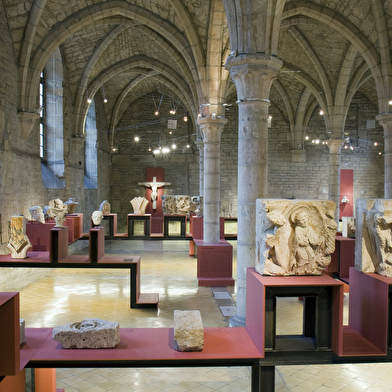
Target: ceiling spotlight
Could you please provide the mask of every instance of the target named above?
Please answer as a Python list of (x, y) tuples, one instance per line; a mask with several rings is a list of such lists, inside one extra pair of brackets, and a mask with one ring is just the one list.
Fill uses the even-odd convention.
[(352, 146), (349, 147), (351, 148), (349, 149), (354, 150), (354, 147)]
[(318, 140), (317, 138), (315, 141), (316, 144), (319, 144), (320, 142), (319, 138)]
[(374, 142), (374, 146), (377, 146), (379, 144), (376, 142)]
[(172, 149), (176, 149), (176, 144), (173, 144), (172, 147)]
[(92, 101), (91, 97), (90, 99), (89, 97), (87, 100), (88, 103), (91, 103)]
[(272, 120), (272, 116), (270, 114), (268, 118), (270, 120)]
[(379, 155), (382, 155), (382, 152), (380, 150)]
[(390, 105), (392, 105), (392, 100), (391, 100), (387, 103)]
[(152, 152), (155, 154), (160, 154), (161, 150), (160, 152), (160, 149), (156, 149)]
[(203, 116), (202, 115), (201, 113), (198, 113), (198, 116), (199, 118)]
[(305, 136), (305, 140), (309, 140), (309, 136)]
[(214, 121), (216, 118), (216, 114), (214, 111), (211, 116), (211, 117)]
[(137, 142), (141, 139), (137, 136), (135, 136), (134, 139), (135, 142)]
[(170, 136), (172, 133), (172, 131), (169, 131)]
[(154, 113), (157, 117), (159, 115), (159, 111), (155, 111), (155, 113)]
[(347, 149), (348, 147), (346, 144), (344, 148)]
[(111, 149), (112, 152), (116, 152), (117, 151), (117, 147), (113, 146)]
[(150, 152), (153, 150), (149, 147), (148, 150)]
[(166, 147), (164, 147), (163, 149), (162, 147), (162, 152), (165, 153), (169, 153), (170, 151), (170, 149)]
[(105, 103), (107, 103), (108, 101), (105, 97), (103, 101)]
[(183, 121), (186, 122), (188, 121), (188, 117), (186, 116), (184, 116)]
[(188, 144), (187, 143), (186, 148), (190, 148), (190, 145)]
[(320, 108), (319, 114), (322, 115), (324, 114), (324, 111), (321, 109)]

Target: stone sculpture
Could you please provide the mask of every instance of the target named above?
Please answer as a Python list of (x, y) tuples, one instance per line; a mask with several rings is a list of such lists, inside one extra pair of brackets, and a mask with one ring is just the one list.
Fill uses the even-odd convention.
[(293, 200), (259, 199), (256, 202), (256, 271), (264, 275), (320, 275), (322, 271), (331, 261), (330, 255), (334, 252), (337, 224), (334, 219), (335, 205), (334, 201)]
[(192, 196), (191, 199), (191, 209), (195, 214), (195, 215), (199, 217), (203, 216), (203, 197), (201, 196)]
[(165, 215), (169, 215), (176, 214), (176, 200), (175, 196), (169, 195), (161, 195), (163, 214)]
[(46, 220), (50, 219), (54, 217), (52, 213), (51, 208), (50, 206), (45, 206), (43, 209), (44, 219)]
[(342, 236), (350, 238), (355, 238), (355, 221), (353, 217), (342, 217)]
[(63, 228), (64, 226), (65, 220), (65, 216), (68, 210), (68, 209), (67, 205), (63, 203), (60, 199), (56, 199), (49, 201), (49, 206), (51, 211), (52, 217), (53, 215), (56, 223), (54, 227), (57, 228)]
[(356, 232), (355, 255), (355, 268), (365, 273), (377, 273), (384, 276), (391, 277), (392, 273), (392, 200), (388, 199), (368, 199), (370, 200), (359, 199), (356, 203)]
[(69, 198), (69, 200), (64, 202), (64, 204), (66, 204), (68, 208), (68, 214), (73, 214), (76, 207), (79, 203), (75, 201), (75, 199), (73, 198)]
[(177, 195), (176, 198), (176, 214), (183, 215), (189, 215), (190, 213), (190, 208), (191, 200), (190, 196), (184, 195)]
[(145, 213), (146, 208), (148, 204), (148, 200), (144, 197), (136, 197), (130, 201), (134, 210), (134, 214), (137, 215), (144, 215)]
[(94, 227), (98, 227), (101, 223), (103, 219), (103, 215), (102, 211), (94, 211), (92, 215), (92, 220)]
[(113, 348), (117, 346), (120, 341), (119, 330), (119, 323), (107, 321), (94, 318), (90, 318), (79, 322), (58, 326), (53, 328), (52, 335), (53, 339), (59, 342), (65, 348), (88, 348), (92, 349), (109, 348)]
[(100, 205), (99, 210), (104, 214), (110, 214), (111, 208), (110, 203), (106, 200), (104, 200)]
[(43, 211), (41, 207), (39, 206), (33, 206), (29, 208), (29, 210), (30, 214), (33, 221), (37, 221), (41, 223), (45, 223), (45, 220)]
[(200, 311), (197, 310), (187, 311), (174, 310), (174, 337), (175, 349), (178, 351), (202, 351), (204, 344), (204, 331)]
[(22, 216), (11, 216), (11, 232), (9, 242), (6, 247), (11, 251), (11, 258), (22, 258), (22, 259), (26, 258), (27, 253), (28, 249), (32, 247), (32, 245), (29, 239), (26, 234), (26, 218)]

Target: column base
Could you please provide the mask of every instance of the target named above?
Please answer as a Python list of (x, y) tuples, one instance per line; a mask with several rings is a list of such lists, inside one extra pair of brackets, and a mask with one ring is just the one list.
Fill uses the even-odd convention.
[(245, 317), (240, 316), (236, 314), (237, 315), (232, 316), (229, 320), (229, 327), (245, 327), (246, 325), (246, 321)]

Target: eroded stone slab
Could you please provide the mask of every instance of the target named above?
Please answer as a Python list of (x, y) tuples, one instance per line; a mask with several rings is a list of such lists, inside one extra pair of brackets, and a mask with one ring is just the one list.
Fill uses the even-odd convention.
[(175, 349), (178, 351), (202, 351), (204, 344), (204, 332), (202, 320), (201, 316), (200, 311), (196, 310), (186, 311), (174, 310), (174, 337)]
[(319, 275), (330, 263), (331, 259), (330, 255), (334, 252), (337, 224), (334, 217), (336, 207), (334, 201), (296, 200), (264, 199), (256, 199), (256, 271), (264, 275)]
[(24, 342), (25, 336), (25, 321), (24, 319), (20, 319), (20, 344), (21, 346)]
[(53, 329), (52, 334), (53, 339), (61, 343), (64, 348), (115, 348), (120, 341), (119, 330), (119, 323), (107, 321), (95, 318), (90, 318), (79, 322), (58, 326)]
[(365, 273), (377, 273), (384, 276), (392, 277), (392, 239), (391, 235), (392, 225), (392, 199), (358, 199), (356, 202), (356, 232), (355, 255), (355, 268)]

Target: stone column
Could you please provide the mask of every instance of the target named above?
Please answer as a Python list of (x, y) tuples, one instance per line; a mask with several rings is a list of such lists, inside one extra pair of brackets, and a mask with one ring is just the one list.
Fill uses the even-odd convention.
[(204, 192), (204, 146), (203, 141), (200, 137), (200, 139), (196, 139), (195, 143), (199, 151), (199, 196), (203, 196)]
[(246, 271), (248, 267), (255, 267), (256, 254), (255, 233), (255, 202), (257, 198), (267, 197), (268, 177), (268, 114), (270, 87), (282, 64), (280, 60), (274, 57), (259, 55), (242, 55), (235, 57), (229, 57), (226, 66), (237, 88), (239, 111), (238, 140), (238, 223), (237, 246), (237, 314), (230, 319), (230, 326), (244, 326), (246, 313)]
[(341, 156), (341, 148), (345, 140), (337, 139), (328, 139), (329, 155), (329, 190), (328, 194), (329, 200), (333, 200), (335, 202), (336, 206), (335, 220), (339, 223), (339, 216), (340, 194), (340, 178)]
[(384, 133), (384, 199), (392, 199), (392, 113), (385, 113), (375, 117), (383, 127)]
[(203, 212), (203, 242), (215, 244), (220, 242), (220, 227), (219, 223), (220, 213), (220, 139), (223, 128), (227, 122), (227, 118), (220, 118), (202, 117), (197, 120), (203, 136), (204, 150), (204, 186), (203, 199), (204, 203)]

